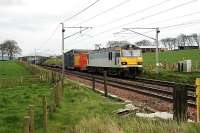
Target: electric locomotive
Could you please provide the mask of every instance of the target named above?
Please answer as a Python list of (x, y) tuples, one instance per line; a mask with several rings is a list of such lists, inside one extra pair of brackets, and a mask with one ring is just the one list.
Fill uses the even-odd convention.
[(132, 49), (114, 48), (105, 48), (107, 49), (94, 50), (89, 52), (88, 57), (87, 71), (103, 73), (101, 72), (106, 71), (111, 75), (132, 76), (138, 75), (142, 71), (143, 65), (142, 66), (143, 60), (141, 50), (137, 49)]

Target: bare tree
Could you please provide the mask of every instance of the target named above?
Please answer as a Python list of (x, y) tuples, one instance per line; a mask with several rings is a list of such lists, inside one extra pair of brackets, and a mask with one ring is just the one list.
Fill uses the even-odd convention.
[(188, 47), (189, 46), (193, 46), (194, 44), (194, 40), (192, 36), (193, 35), (186, 35), (186, 39)]
[(165, 39), (161, 39), (162, 44), (166, 47), (167, 47), (171, 50), (176, 49), (177, 45), (177, 39), (175, 38), (163, 38)]
[(199, 36), (195, 33), (194, 33), (190, 35), (191, 37), (197, 45), (199, 48), (200, 46), (200, 34)]
[(22, 50), (21, 49), (17, 44), (18, 43), (14, 40), (6, 40), (3, 44), (5, 47), (6, 54), (8, 55), (10, 61), (11, 60), (12, 60), (15, 55), (20, 54)]
[(168, 47), (168, 44), (166, 39), (161, 39), (161, 43), (166, 47)]
[(1, 45), (0, 43), (0, 49), (1, 55), (1, 59), (4, 60), (4, 56), (6, 53), (6, 46), (3, 42)]
[(123, 46), (125, 44), (129, 45), (131, 44), (127, 41), (110, 41), (107, 43), (107, 47), (112, 47)]
[(184, 34), (180, 34), (177, 38), (178, 46), (186, 46), (187, 36)]
[(142, 40), (134, 43), (138, 46), (151, 46), (153, 44), (148, 40)]
[(177, 42), (177, 39), (175, 38), (170, 38), (171, 46), (172, 44), (174, 51), (176, 49), (177, 45), (176, 46)]

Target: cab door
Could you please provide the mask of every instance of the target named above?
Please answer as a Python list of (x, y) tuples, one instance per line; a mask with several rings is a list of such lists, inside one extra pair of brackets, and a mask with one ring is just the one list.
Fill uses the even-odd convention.
[(118, 65), (119, 63), (120, 56), (120, 52), (118, 51), (116, 51), (115, 54), (115, 65)]

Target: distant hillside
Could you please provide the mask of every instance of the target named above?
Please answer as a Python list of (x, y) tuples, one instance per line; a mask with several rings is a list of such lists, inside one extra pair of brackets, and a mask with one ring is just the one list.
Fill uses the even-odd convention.
[[(200, 66), (200, 49), (193, 49), (191, 50), (187, 50), (171, 51), (163, 52), (159, 53), (159, 58), (160, 62), (165, 62), (171, 64), (176, 63), (181, 60), (191, 59), (192, 61), (193, 66), (197, 64)], [(155, 53), (144, 53), (143, 55), (144, 61), (144, 65), (153, 64), (155, 64)]]

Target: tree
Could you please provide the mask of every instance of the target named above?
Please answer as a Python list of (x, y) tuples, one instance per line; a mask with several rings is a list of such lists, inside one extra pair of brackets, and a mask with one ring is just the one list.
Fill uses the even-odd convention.
[(178, 47), (179, 46), (186, 46), (186, 44), (187, 36), (184, 34), (180, 34), (177, 38)]
[(3, 46), (4, 44), (4, 49), (5, 49), (7, 56), (8, 54), (9, 60), (12, 60), (15, 55), (20, 54), (21, 54), (21, 50), (22, 51), (20, 47), (18, 46), (16, 41), (14, 40), (6, 40), (5, 42), (4, 40)]
[(177, 40), (176, 38), (170, 38), (171, 45), (175, 48), (172, 49), (176, 49), (176, 48), (177, 44), (176, 46), (177, 42), (176, 44)]
[(4, 60), (4, 56), (6, 53), (6, 46), (3, 42), (1, 45), (0, 43), (0, 49), (1, 55), (1, 59)]
[(190, 35), (193, 40), (194, 40), (198, 47), (200, 47), (200, 36), (199, 36), (195, 33), (194, 33)]
[(165, 39), (161, 39), (161, 43), (166, 47), (168, 47), (167, 40)]
[(177, 43), (177, 39), (175, 38), (163, 38), (165, 39), (161, 39), (161, 41), (164, 46), (169, 48), (170, 50), (175, 49), (176, 49), (177, 44), (176, 46)]
[(118, 45), (118, 47), (122, 46), (126, 44), (126, 45), (130, 45), (131, 44), (127, 41), (110, 41), (107, 43), (107, 47), (117, 47)]
[(134, 43), (138, 46), (151, 46), (153, 44), (148, 40), (144, 40), (146, 39), (142, 40)]

